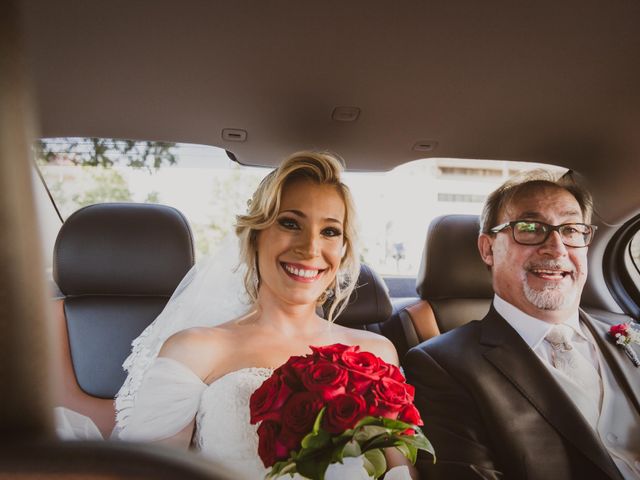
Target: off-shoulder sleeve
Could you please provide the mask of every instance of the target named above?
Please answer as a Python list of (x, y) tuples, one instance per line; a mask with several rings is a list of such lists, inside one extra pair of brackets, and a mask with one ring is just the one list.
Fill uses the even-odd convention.
[(160, 440), (171, 437), (181, 431), (194, 419), (199, 407), (202, 392), (207, 386), (196, 374), (187, 367), (179, 362), (165, 357), (158, 357), (145, 375), (135, 399), (135, 403), (125, 426), (117, 432), (117, 437), (122, 440), (147, 442)]
[(54, 416), (57, 436), (62, 440), (103, 440), (103, 437), (98, 428), (91, 418), (64, 407), (54, 407)]

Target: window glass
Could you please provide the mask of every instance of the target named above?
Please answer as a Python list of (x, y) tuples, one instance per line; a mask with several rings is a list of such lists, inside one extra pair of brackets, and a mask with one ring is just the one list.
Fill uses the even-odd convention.
[[(269, 169), (242, 166), (230, 160), (223, 149), (207, 146), (152, 142), (140, 142), (106, 139), (43, 139), (35, 145), (36, 162), (63, 219), (79, 208), (94, 203), (120, 201), (159, 203), (170, 205), (182, 211), (189, 219), (196, 241), (197, 255), (213, 252), (224, 236), (232, 232), (235, 214), (245, 211), (248, 199)], [(451, 159), (425, 159), (403, 165), (389, 172), (346, 172), (345, 181), (352, 190), (358, 211), (361, 234), (362, 259), (383, 275), (416, 276), (428, 226), (433, 218), (446, 213), (464, 213), (479, 214), (486, 196), (512, 174), (536, 165), (510, 162)]]
[(90, 204), (108, 202), (126, 202), (159, 203), (173, 206), (185, 214), (189, 221), (195, 238), (197, 255), (211, 253), (223, 237), (232, 231), (235, 214), (246, 210), (246, 202), (268, 169), (243, 167), (230, 160), (223, 149), (207, 146), (152, 142), (134, 142), (100, 139), (65, 139), (45, 139), (36, 145), (36, 161), (63, 219), (65, 219), (76, 210)]
[(347, 175), (347, 180), (353, 191), (361, 220), (363, 259), (383, 275), (415, 276), (419, 267), (429, 222), (442, 214), (480, 214), (486, 196), (511, 176), (522, 171), (537, 168), (547, 168), (560, 172), (567, 170), (559, 167), (502, 161), (434, 158), (419, 160), (402, 165), (389, 172), (379, 173), (351, 173)]

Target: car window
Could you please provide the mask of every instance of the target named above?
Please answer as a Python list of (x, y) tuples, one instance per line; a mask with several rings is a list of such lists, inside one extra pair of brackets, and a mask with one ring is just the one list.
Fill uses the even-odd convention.
[[(36, 163), (63, 220), (80, 207), (99, 202), (141, 202), (166, 204), (178, 208), (189, 220), (195, 237), (197, 254), (201, 256), (213, 252), (224, 236), (232, 232), (236, 214), (245, 210), (248, 199), (269, 169), (242, 166), (231, 160), (223, 149), (209, 146), (170, 143), (81, 138), (41, 139), (35, 146)], [(347, 172), (344, 178), (354, 195), (360, 223), (362, 260), (384, 275), (414, 277), (418, 269), (427, 229), (431, 220), (439, 215), (452, 213), (479, 214), (486, 196), (511, 175), (536, 165), (511, 162), (434, 158), (419, 160), (402, 165), (389, 172)]]
[(607, 288), (617, 303), (625, 313), (637, 318), (640, 314), (640, 216), (637, 215), (621, 226), (616, 226), (616, 231), (607, 243), (603, 263), (604, 279)]

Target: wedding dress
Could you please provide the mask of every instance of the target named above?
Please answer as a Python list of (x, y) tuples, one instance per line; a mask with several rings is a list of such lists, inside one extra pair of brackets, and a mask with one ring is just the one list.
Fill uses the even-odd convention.
[[(186, 366), (172, 359), (161, 357), (156, 359), (147, 373), (138, 393), (134, 410), (126, 427), (119, 431), (119, 438), (132, 441), (157, 441), (175, 435), (195, 420), (193, 447), (207, 458), (226, 467), (237, 479), (263, 479), (268, 471), (258, 456), (258, 443), (257, 426), (250, 424), (249, 397), (273, 372), (272, 368), (251, 367), (229, 372), (207, 385)], [(325, 476), (326, 480), (369, 480), (361, 458), (348, 458), (344, 463), (329, 466)], [(394, 467), (384, 477), (389, 480), (401, 480), (410, 478), (406, 467)], [(288, 475), (279, 478), (283, 480), (303, 480), (302, 476), (297, 474), (293, 477)]]
[(249, 412), (249, 397), (273, 372), (268, 368), (245, 368), (226, 374), (207, 385), (187, 367), (174, 360), (160, 357), (156, 359), (147, 373), (139, 391), (131, 418), (126, 427), (119, 431), (119, 439), (136, 441), (155, 441), (170, 437), (181, 431), (195, 419), (195, 431), (192, 444), (202, 455), (225, 466), (240, 478), (253, 479), (264, 478), (267, 471), (258, 456), (258, 438), (255, 425), (250, 425)]
[[(243, 271), (234, 265), (238, 249), (235, 240), (224, 242), (219, 254), (194, 266), (177, 288), (163, 311), (132, 344), (132, 352), (122, 366), (129, 373), (115, 400), (117, 423), (111, 438), (129, 441), (155, 442), (174, 436), (193, 423), (195, 428), (191, 446), (204, 456), (226, 467), (240, 479), (263, 479), (268, 470), (258, 456), (257, 426), (250, 424), (249, 400), (251, 395), (274, 371), (270, 368), (250, 367), (230, 372), (208, 384), (204, 383), (191, 369), (175, 360), (157, 356), (162, 345), (167, 338), (178, 331), (197, 326), (215, 326), (247, 312), (249, 305), (239, 294), (245, 290), (242, 281)], [(56, 409), (59, 437), (70, 439), (79, 432), (94, 434), (98, 429), (81, 423), (80, 415), (68, 410)], [(370, 478), (364, 469), (362, 458), (346, 458), (344, 464), (330, 465), (324, 478), (328, 479), (366, 480)], [(396, 467), (387, 472), (385, 479), (398, 480), (409, 479), (407, 467)], [(304, 479), (296, 473), (295, 480)], [(84, 416), (84, 423), (92, 422)], [(282, 480), (293, 478), (287, 474)]]

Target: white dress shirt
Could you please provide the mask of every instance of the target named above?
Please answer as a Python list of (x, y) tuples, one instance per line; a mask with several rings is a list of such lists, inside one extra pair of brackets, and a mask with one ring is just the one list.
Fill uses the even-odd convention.
[[(504, 300), (496, 294), (493, 303), (495, 309), (516, 331), (528, 345), (542, 360), (550, 368), (554, 368), (551, 355), (552, 349), (551, 345), (543, 340), (554, 325), (526, 314)], [(585, 358), (589, 360), (596, 370), (599, 371), (598, 353), (594, 344), (589, 340), (590, 332), (580, 324), (578, 310), (562, 323), (572, 328), (574, 332), (572, 343)]]

